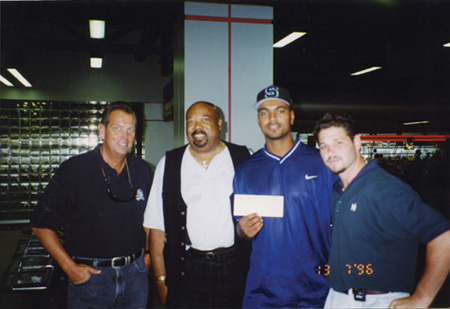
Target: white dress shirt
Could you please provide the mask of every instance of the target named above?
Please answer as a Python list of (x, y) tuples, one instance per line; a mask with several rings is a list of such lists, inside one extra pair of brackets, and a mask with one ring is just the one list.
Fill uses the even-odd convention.
[[(230, 198), (232, 191), (232, 183), (234, 175), (234, 169), (231, 157), (227, 147), (215, 156), (206, 170), (191, 155), (188, 145), (184, 153), (181, 166), (181, 192), (183, 199), (187, 206), (187, 229), (193, 248), (206, 251), (222, 247), (231, 247), (234, 243), (234, 226), (231, 213)], [(153, 229), (165, 230), (164, 226), (162, 192), (163, 180), (165, 165), (165, 156), (158, 163), (144, 216), (144, 226)]]

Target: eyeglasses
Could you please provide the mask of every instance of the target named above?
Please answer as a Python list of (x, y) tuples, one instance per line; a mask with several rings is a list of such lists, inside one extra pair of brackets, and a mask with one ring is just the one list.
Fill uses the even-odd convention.
[(106, 186), (107, 193), (109, 198), (114, 201), (116, 202), (125, 203), (130, 201), (134, 199), (136, 195), (137, 191), (138, 190), (135, 190), (132, 183), (130, 174), (127, 162), (125, 162), (126, 168), (127, 170), (128, 180), (132, 194), (128, 199), (122, 199), (117, 197), (112, 191), (110, 185), (110, 177), (106, 175), (104, 170), (102, 167), (102, 172)]

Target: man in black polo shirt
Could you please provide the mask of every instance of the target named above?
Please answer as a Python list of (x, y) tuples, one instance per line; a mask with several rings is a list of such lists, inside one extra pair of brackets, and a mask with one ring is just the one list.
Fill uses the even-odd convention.
[[(133, 110), (126, 103), (118, 102), (107, 105), (99, 128), (99, 137), (104, 141), (93, 150), (65, 161), (51, 180), (32, 215), (31, 224), (33, 230), (45, 248), (58, 263), (69, 278), (68, 297), (68, 304), (70, 308), (91, 307), (116, 307), (139, 308), (146, 307), (148, 295), (147, 269), (150, 263), (149, 255), (144, 253), (146, 235), (142, 225), (144, 212), (153, 177), (153, 173), (147, 163), (129, 154), (134, 143), (136, 120)], [(62, 229), (65, 235), (65, 243), (63, 247), (56, 232)]]
[[(409, 186), (379, 167), (376, 160), (366, 163), (360, 153), (361, 139), (356, 133), (353, 119), (349, 115), (336, 113), (327, 113), (317, 123), (315, 133), (318, 138), (321, 156), (328, 168), (340, 178), (334, 186), (333, 199), (333, 220), (332, 241), (329, 258), (328, 281), (331, 288), (325, 304), (325, 308), (426, 308), (431, 304), (447, 276), (450, 268), (450, 223), (439, 213), (423, 203), (418, 195)], [(417, 251), (419, 242), (426, 244), (426, 268), (418, 285), (414, 289)]]

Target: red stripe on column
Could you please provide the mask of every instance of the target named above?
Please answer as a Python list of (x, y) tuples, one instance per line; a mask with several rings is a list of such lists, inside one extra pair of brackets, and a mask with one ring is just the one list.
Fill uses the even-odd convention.
[(244, 23), (265, 24), (272, 24), (272, 20), (268, 19), (264, 19), (242, 18), (235, 18), (230, 16), (231, 14), (229, 13), (229, 17), (208, 16), (194, 15), (185, 15), (185, 20), (207, 21), (222, 22), (233, 22)]
[[(232, 126), (231, 115), (231, 92), (232, 94), (231, 87), (231, 60), (232, 62), (231, 55), (231, 21), (229, 21), (228, 24), (228, 133), (229, 131), (228, 141), (231, 142), (231, 135), (232, 129), (231, 131)], [(231, 18), (231, 6), (229, 3), (228, 8), (228, 17)]]

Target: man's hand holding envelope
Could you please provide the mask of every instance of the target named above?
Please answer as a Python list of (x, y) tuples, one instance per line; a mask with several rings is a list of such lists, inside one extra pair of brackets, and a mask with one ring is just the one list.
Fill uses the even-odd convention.
[(240, 236), (249, 239), (251, 239), (259, 233), (263, 226), (263, 221), (262, 217), (276, 217), (280, 218), (283, 217), (283, 208), (284, 196), (258, 195), (252, 195), (236, 194), (234, 197), (234, 209), (233, 216), (243, 216), (239, 221), (237, 230)]

